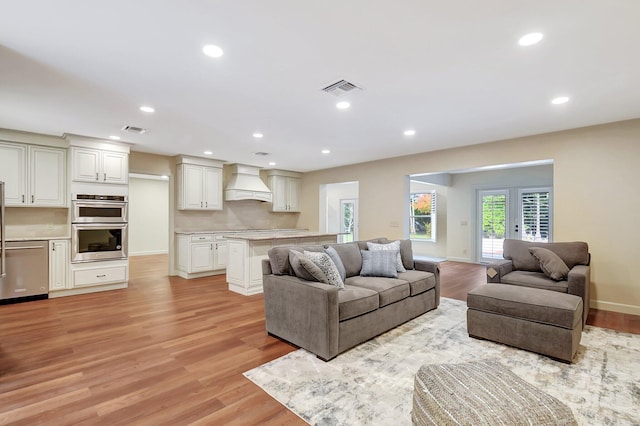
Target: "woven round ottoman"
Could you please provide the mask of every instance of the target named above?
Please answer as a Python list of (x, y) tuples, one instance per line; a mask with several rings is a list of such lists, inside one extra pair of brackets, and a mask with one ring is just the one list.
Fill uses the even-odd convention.
[(576, 425), (577, 423), (570, 408), (558, 400), (523, 380), (506, 368), (495, 362), (478, 361), (469, 363), (453, 364), (423, 365), (416, 374), (414, 385), (412, 419), (414, 425), (527, 425)]

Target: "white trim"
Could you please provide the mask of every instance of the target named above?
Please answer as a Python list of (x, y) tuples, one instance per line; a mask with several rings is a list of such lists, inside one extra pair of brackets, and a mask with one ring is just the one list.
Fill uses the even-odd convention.
[(154, 180), (169, 181), (169, 175), (154, 175), (150, 174), (134, 173), (129, 173), (129, 178), (134, 178), (143, 179)]
[(168, 250), (153, 250), (151, 251), (145, 251), (141, 252), (129, 253), (129, 257), (141, 256), (152, 255), (163, 254), (167, 254), (168, 252)]
[(597, 300), (591, 300), (590, 307), (593, 308), (606, 311), (610, 311), (627, 314), (636, 315), (640, 315), (640, 306), (610, 302), (603, 301)]

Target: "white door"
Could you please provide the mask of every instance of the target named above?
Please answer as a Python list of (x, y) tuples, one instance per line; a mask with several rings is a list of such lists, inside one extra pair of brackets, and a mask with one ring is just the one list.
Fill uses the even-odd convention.
[(203, 189), (204, 203), (204, 208), (211, 210), (222, 210), (222, 169), (206, 167), (204, 169), (204, 185)]
[(102, 153), (102, 175), (99, 180), (109, 183), (126, 184), (128, 181), (128, 154), (116, 152), (106, 151)]
[(340, 235), (340, 242), (350, 242), (358, 240), (358, 206), (357, 199), (344, 199), (340, 201), (340, 216), (341, 222), (340, 231), (343, 235)]
[(209, 271), (214, 269), (213, 264), (213, 243), (191, 243), (191, 257), (190, 272), (194, 272)]
[[(477, 225), (478, 233), (478, 253), (477, 257), (479, 262), (489, 262), (493, 260), (503, 258), (503, 239), (519, 239), (528, 241), (547, 242), (552, 241), (552, 221), (551, 188), (515, 188), (478, 191), (478, 221)], [(510, 201), (516, 199), (515, 203)]]
[(99, 177), (100, 151), (87, 149), (77, 148), (72, 148), (73, 176), (73, 181), (81, 181), (96, 182), (100, 180)]
[(43, 206), (52, 206), (61, 207), (66, 205), (66, 180), (65, 175), (66, 155), (65, 151), (43, 147), (29, 147), (30, 167), (30, 203), (34, 205)]
[(203, 184), (204, 180), (203, 175), (203, 167), (199, 166), (184, 164), (183, 167), (183, 178), (182, 183), (183, 187), (184, 205), (184, 209), (200, 209), (204, 207), (203, 198)]
[(0, 144), (0, 181), (5, 182), (5, 203), (9, 206), (13, 205), (20, 206), (25, 204), (26, 200), (26, 179), (27, 175), (26, 168), (26, 148), (20, 145), (6, 144)]

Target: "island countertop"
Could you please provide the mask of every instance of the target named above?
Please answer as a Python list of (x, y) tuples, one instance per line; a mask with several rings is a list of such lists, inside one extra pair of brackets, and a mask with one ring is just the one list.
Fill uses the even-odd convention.
[(289, 231), (279, 232), (278, 231), (272, 232), (249, 233), (233, 234), (224, 237), (227, 239), (231, 239), (251, 241), (257, 241), (290, 239), (324, 237), (332, 237), (334, 238), (339, 234), (335, 233), (325, 233), (302, 231)]

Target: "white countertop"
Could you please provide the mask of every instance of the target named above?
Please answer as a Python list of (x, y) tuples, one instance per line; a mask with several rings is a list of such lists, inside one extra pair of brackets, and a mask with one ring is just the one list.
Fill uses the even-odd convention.
[(52, 240), (63, 240), (72, 238), (69, 236), (29, 236), (27, 237), (7, 237), (6, 236), (5, 241), (9, 242), (30, 241), (36, 241), (43, 240), (47, 241)]
[(250, 234), (273, 233), (302, 233), (308, 231), (304, 229), (244, 229), (230, 230), (226, 229), (224, 230), (200, 230), (196, 231), (190, 230), (174, 230), (175, 234), (185, 235), (202, 234)]
[(278, 239), (293, 239), (309, 237), (323, 237), (328, 236), (335, 237), (339, 234), (333, 233), (323, 233), (303, 231), (297, 232), (290, 232), (275, 232), (253, 233), (236, 234), (227, 236), (224, 238), (231, 239), (254, 241), (258, 241)]

